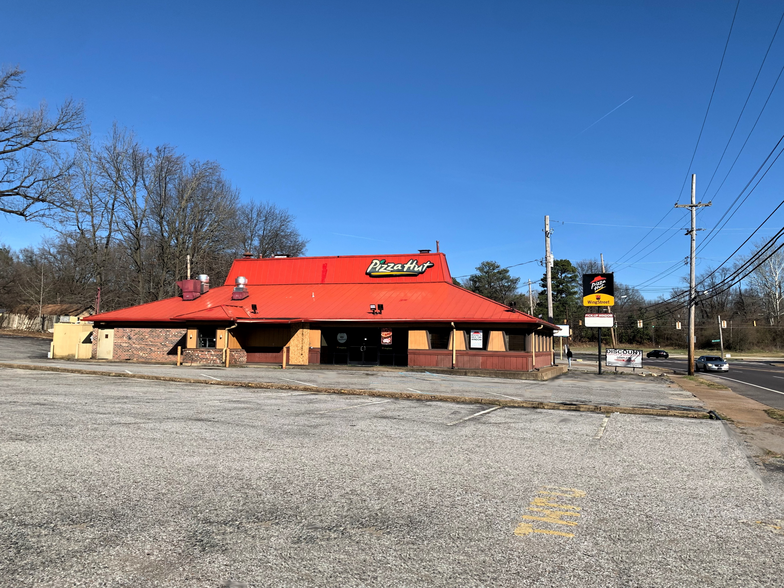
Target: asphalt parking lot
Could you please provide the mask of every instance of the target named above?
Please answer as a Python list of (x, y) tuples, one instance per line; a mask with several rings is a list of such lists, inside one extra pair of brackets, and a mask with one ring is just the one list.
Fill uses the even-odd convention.
[(781, 496), (771, 492), (725, 425), (718, 421), (541, 410), (249, 389), (0, 369), (0, 585), (7, 586), (662, 586), (777, 586), (784, 571)]

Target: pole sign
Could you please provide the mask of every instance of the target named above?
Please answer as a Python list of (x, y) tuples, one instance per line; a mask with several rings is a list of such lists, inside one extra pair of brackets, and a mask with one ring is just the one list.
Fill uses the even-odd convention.
[(606, 351), (606, 365), (609, 367), (625, 367), (642, 368), (642, 358), (643, 350), (631, 349), (614, 349), (608, 348)]
[(614, 284), (613, 273), (603, 273), (599, 274), (583, 274), (583, 306), (590, 306), (605, 307), (614, 305)]

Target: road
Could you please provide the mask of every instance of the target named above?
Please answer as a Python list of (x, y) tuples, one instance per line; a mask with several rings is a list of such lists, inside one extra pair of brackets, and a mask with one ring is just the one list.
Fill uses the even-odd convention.
[[(784, 410), (784, 361), (777, 360), (771, 361), (750, 361), (729, 359), (730, 371), (725, 374), (699, 372), (701, 377), (706, 376), (723, 380), (723, 384), (730, 388), (735, 392), (773, 408)], [(654, 367), (664, 368), (679, 372), (686, 372), (688, 367), (686, 357), (672, 357), (666, 360), (662, 359), (643, 359), (644, 366), (649, 368)], [(587, 361), (595, 361), (596, 354), (580, 353), (574, 356)]]

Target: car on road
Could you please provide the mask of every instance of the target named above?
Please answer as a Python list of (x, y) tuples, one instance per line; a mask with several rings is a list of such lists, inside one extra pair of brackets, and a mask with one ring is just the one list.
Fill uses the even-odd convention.
[(701, 370), (705, 372), (711, 371), (722, 372), (729, 372), (729, 364), (719, 356), (700, 356), (695, 363), (696, 372)]
[(646, 354), (647, 358), (659, 358), (666, 359), (670, 356), (669, 355), (667, 351), (658, 349), (660, 350), (653, 350), (649, 352)]

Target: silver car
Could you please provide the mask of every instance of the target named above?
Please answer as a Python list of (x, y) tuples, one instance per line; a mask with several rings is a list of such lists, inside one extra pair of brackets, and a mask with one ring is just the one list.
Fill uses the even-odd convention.
[(695, 363), (696, 372), (701, 370), (706, 372), (710, 371), (721, 372), (729, 372), (729, 364), (719, 356), (700, 356)]

